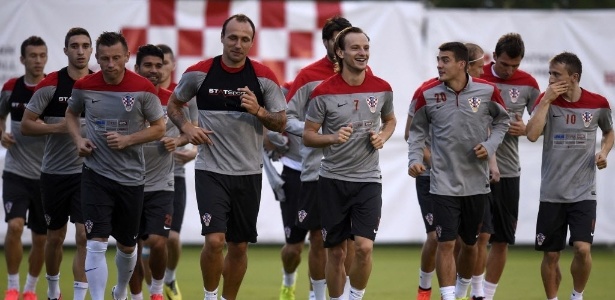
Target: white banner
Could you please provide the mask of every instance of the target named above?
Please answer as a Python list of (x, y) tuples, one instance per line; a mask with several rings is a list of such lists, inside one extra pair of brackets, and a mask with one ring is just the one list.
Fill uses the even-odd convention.
[[(454, 40), (477, 43), (490, 53), (500, 35), (513, 31), (521, 33), (526, 41), (526, 56), (521, 67), (536, 76), (542, 88), (546, 85), (547, 60), (554, 54), (566, 50), (577, 53), (585, 64), (582, 86), (612, 98), (615, 70), (606, 69), (607, 51), (615, 41), (598, 38), (609, 34), (601, 25), (615, 16), (615, 11), (564, 11), (426, 10), (417, 2), (391, 2), (347, 1), (335, 2), (297, 1), (278, 2), (260, 1), (224, 1), (110, 0), (101, 2), (93, 0), (7, 0), (0, 13), (0, 83), (23, 74), (23, 67), (19, 62), (19, 48), (22, 41), (30, 35), (42, 36), (49, 48), (49, 61), (46, 67), (47, 73), (66, 66), (66, 59), (62, 51), (66, 30), (76, 26), (87, 28), (94, 39), (104, 31), (123, 31), (132, 49), (143, 43), (164, 43), (170, 45), (178, 59), (176, 80), (188, 66), (200, 60), (221, 53), (220, 37), (221, 21), (233, 13), (245, 13), (254, 20), (257, 30), (252, 57), (265, 62), (278, 74), (280, 82), (292, 80), (300, 68), (324, 55), (319, 26), (322, 19), (337, 11), (357, 26), (363, 28), (371, 39), (370, 64), (375, 74), (391, 83), (395, 96), (395, 111), (398, 121), (397, 130), (380, 154), (383, 177), (383, 202), (382, 219), (377, 242), (388, 243), (422, 242), (425, 235), (413, 181), (407, 174), (407, 146), (402, 137), (410, 98), (416, 87), (424, 80), (437, 74), (435, 57), (439, 43)], [(533, 243), (535, 220), (540, 182), (540, 143), (530, 144), (522, 138), (521, 146), (522, 164), (521, 210), (517, 237), (520, 243)], [(283, 231), (279, 207), (264, 177), (260, 214), (258, 222), (259, 242), (283, 242)], [(609, 192), (606, 180), (615, 167), (599, 172), (598, 181), (599, 204), (596, 243), (615, 243), (615, 220), (607, 218), (606, 212), (615, 209), (615, 203), (604, 196)], [(187, 166), (188, 201), (181, 235), (184, 243), (202, 243), (198, 211), (194, 194), (193, 163)], [(0, 243), (5, 239), (6, 223), (0, 221)], [(72, 229), (67, 235), (67, 242), (74, 242)], [(96, 60), (92, 55), (91, 68), (97, 70)], [(24, 234), (24, 242), (29, 243), (29, 234)], [(126, 67), (133, 69), (134, 60)]]

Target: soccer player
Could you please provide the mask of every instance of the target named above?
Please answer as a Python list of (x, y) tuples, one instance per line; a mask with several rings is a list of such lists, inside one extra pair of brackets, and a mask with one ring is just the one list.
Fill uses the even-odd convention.
[[(345, 28), (353, 26), (348, 20), (339, 16), (327, 20), (322, 30), (322, 41), (327, 52), (326, 56), (302, 69), (298, 74), (290, 87), (287, 95), (288, 105), (287, 111), (288, 119), (286, 131), (289, 141), (289, 151), (280, 159), (284, 166), (283, 176), (288, 185), (284, 185), (287, 197), (286, 201), (280, 203), (284, 222), (286, 236), (286, 243), (282, 250), (282, 258), (284, 269), (284, 277), (280, 300), (294, 299), (295, 279), (295, 271), (299, 264), (306, 234), (309, 232), (310, 245), (308, 260), (310, 279), (316, 300), (324, 300), (326, 296), (326, 284), (325, 275), (326, 253), (323, 247), (317, 189), (318, 171), (322, 157), (322, 149), (305, 147), (302, 141), (305, 118), (309, 103), (309, 96), (318, 84), (335, 74), (334, 67), (335, 54), (334, 49), (335, 38), (339, 32)], [(345, 291), (349, 291), (350, 283), (346, 276), (346, 287)], [(352, 260), (351, 256), (347, 254), (347, 267)]]
[[(495, 86), (467, 74), (469, 57), (467, 48), (463, 43), (452, 42), (441, 44), (437, 58), (439, 79), (422, 86), (414, 108), (415, 114), (410, 128), (409, 141), (409, 175), (416, 177), (425, 171), (424, 158), (425, 139), (432, 133), (430, 194), (433, 200), (433, 220), (438, 241), (436, 253), (436, 271), (443, 300), (454, 300), (456, 270), (462, 278), (470, 278), (476, 257), (476, 235), (482, 223), (485, 203), (488, 199), (489, 188), (488, 157), (494, 154), (508, 127), (509, 118), (505, 110), (503, 102)], [(455, 265), (454, 249), (455, 239), (459, 235), (462, 240), (458, 271)]]
[[(0, 129), (2, 136), (0, 141), (1, 145), (7, 149), (3, 174), (3, 201), (7, 225), (7, 230), (4, 242), (5, 255), (8, 277), (8, 286), (4, 296), (6, 300), (19, 300), (20, 281), (19, 276), (19, 268), (23, 255), (23, 249), (21, 239), (25, 223), (32, 233), (32, 246), (28, 260), (29, 264), (27, 278), (23, 290), (23, 300), (33, 300), (37, 299), (35, 291), (38, 278), (43, 266), (47, 230), (43, 210), (40, 185), (41, 167), (45, 143), (45, 137), (32, 137), (21, 135), (20, 126), (25, 109), (33, 94), (36, 85), (42, 81), (45, 76), (44, 70), (48, 57), (47, 47), (43, 39), (37, 36), (31, 36), (22, 42), (20, 62), (25, 66), (25, 75), (11, 79), (5, 83), (0, 94)], [(6, 132), (6, 120), (9, 113), (11, 118), (10, 132)]]
[[(126, 289), (137, 260), (136, 242), (139, 235), (139, 225), (143, 206), (145, 170), (142, 144), (160, 139), (164, 135), (165, 127), (162, 108), (155, 88), (150, 81), (131, 71), (124, 69), (129, 57), (128, 47), (125, 39), (120, 33), (104, 32), (97, 39), (95, 56), (101, 68), (99, 72), (82, 78), (75, 83), (65, 116), (69, 132), (81, 156), (85, 156), (82, 174), (82, 191), (89, 191), (82, 194), (82, 204), (87, 240), (87, 251), (85, 263), (85, 270), (91, 294), (93, 300), (103, 300), (104, 296), (108, 272), (105, 256), (109, 235), (113, 235), (117, 242), (115, 261), (117, 268), (117, 285), (112, 288), (112, 299), (126, 299)], [(85, 110), (85, 138), (81, 135), (80, 116)]]
[(164, 44), (159, 44), (155, 45), (163, 51), (164, 55), (163, 66), (161, 70), (160, 87), (168, 90), (173, 91), (177, 85), (177, 83), (173, 81), (172, 75), (176, 68), (176, 60), (174, 54), (172, 50), (168, 45)]
[[(472, 277), (473, 286), (472, 295), (479, 299), (484, 296), (486, 300), (493, 300), (498, 283), (503, 273), (507, 257), (508, 245), (515, 244), (515, 235), (518, 216), (520, 188), (520, 167), (518, 145), (518, 139), (525, 134), (525, 124), (522, 118), (525, 110), (530, 113), (540, 92), (537, 82), (532, 75), (519, 69), (525, 50), (523, 41), (520, 35), (516, 33), (509, 33), (500, 37), (497, 43), (493, 55), (495, 61), (484, 66), (484, 72), (481, 78), (495, 84), (500, 91), (501, 95), (511, 119), (510, 127), (496, 153), (497, 164), (499, 171), (500, 181), (491, 183), (491, 196), (490, 201), (493, 229), (493, 233), (490, 238), (491, 247), (487, 257), (486, 251), (487, 243), (479, 243), (480, 253), (479, 261), (484, 261), (486, 257), (486, 270), (483, 281), (483, 270), (477, 268)], [(479, 285), (482, 280), (484, 285), (482, 290)]]
[[(206, 300), (217, 299), (220, 276), (224, 276), (222, 299), (235, 300), (247, 268), (247, 252), (248, 242), (255, 243), (257, 236), (256, 223), (260, 204), (262, 173), (263, 126), (270, 130), (280, 132), (284, 130), (286, 121), (286, 104), (276, 78), (271, 69), (246, 57), (254, 42), (255, 27), (253, 23), (246, 15), (238, 14), (230, 17), (223, 23), (220, 41), (223, 47), (222, 55), (198, 63), (190, 67), (183, 75), (168, 103), (168, 116), (189, 139), (192, 144), (200, 145), (196, 163), (195, 179), (197, 200), (205, 243), (201, 255), (201, 268)], [(199, 111), (199, 127), (187, 121), (180, 108), (195, 95)], [(226, 257), (222, 252), (226, 243), (227, 247)]]
[[(69, 219), (75, 226), (76, 253), (73, 261), (74, 299), (85, 299), (88, 286), (84, 268), (86, 252), (86, 238), (81, 203), (81, 173), (83, 158), (79, 156), (66, 127), (65, 116), (68, 101), (75, 81), (91, 73), (88, 66), (92, 51), (91, 38), (87, 30), (79, 27), (69, 29), (65, 37), (64, 52), (68, 59), (68, 66), (50, 74), (39, 84), (23, 115), (21, 126), (22, 134), (32, 136), (46, 136), (46, 140), (40, 178), (42, 198), (47, 226), (47, 236), (45, 250), (45, 262), (48, 286), (47, 293), (48, 299), (60, 299), (60, 269), (64, 241)], [(39, 121), (42, 115), (44, 123)]]
[[(534, 143), (542, 133), (544, 135), (542, 159), (540, 198), (536, 229), (535, 249), (544, 253), (541, 268), (541, 275), (547, 299), (556, 300), (559, 286), (562, 277), (559, 264), (560, 253), (565, 247), (567, 233), (569, 227), (570, 233), (569, 245), (574, 248), (574, 255), (570, 269), (573, 280), (572, 300), (581, 300), (590, 275), (592, 263), (591, 250), (594, 235), (596, 216), (596, 188), (595, 184), (596, 168), (601, 169), (607, 167), (607, 157), (614, 143), (611, 109), (607, 100), (601, 95), (587, 91), (579, 86), (582, 70), (582, 63), (574, 53), (564, 52), (553, 57), (549, 63), (549, 85), (536, 102), (531, 118), (526, 126), (527, 138)], [(596, 154), (596, 135), (598, 127), (602, 131), (601, 148)]]
[(324, 245), (327, 249), (326, 280), (331, 299), (341, 299), (346, 279), (344, 264), (347, 248), (346, 240), (354, 236), (355, 256), (349, 272), (350, 286), (349, 300), (362, 299), (371, 272), (373, 244), (378, 230), (381, 215), (382, 195), (381, 176), (378, 151), (393, 133), (396, 123), (393, 107), (393, 95), (390, 84), (366, 71), (371, 49), (368, 36), (358, 27), (346, 27), (335, 37), (334, 50), (338, 73), (318, 85), (311, 94), (309, 107), (305, 117), (304, 142), (306, 147), (323, 148), (324, 157), (320, 167), (318, 182), (319, 206)]

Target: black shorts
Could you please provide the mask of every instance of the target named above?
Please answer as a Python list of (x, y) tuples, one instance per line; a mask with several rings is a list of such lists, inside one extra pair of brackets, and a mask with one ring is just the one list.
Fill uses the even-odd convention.
[(318, 181), (319, 199), (324, 245), (325, 248), (333, 247), (355, 236), (359, 236), (374, 240), (377, 234), (380, 222), (382, 201), (382, 187), (381, 183), (371, 182), (352, 182), (320, 177)]
[(433, 222), (433, 201), (432, 194), (428, 191), (430, 191), (430, 176), (417, 176), (415, 183), (417, 194), (418, 201), (426, 231), (426, 233), (435, 231), (435, 226)]
[(195, 170), (195, 184), (197, 201), (202, 228), (201, 235), (212, 233), (225, 233), (226, 241), (237, 243), (248, 242), (255, 243), (257, 239), (257, 232), (256, 223), (260, 205), (262, 182), (262, 174), (236, 176), (220, 174), (202, 170)]
[(297, 223), (299, 227), (309, 231), (322, 229), (321, 220), (321, 216), (319, 207), (318, 181), (309, 181), (301, 183), (298, 208), (295, 212)]
[(3, 204), (5, 211), (5, 220), (7, 224), (9, 220), (16, 218), (23, 218), (26, 222), (27, 227), (33, 232), (37, 234), (46, 234), (47, 230), (42, 201), (41, 196), (40, 180), (30, 179), (21, 176), (10, 172), (4, 171), (2, 176), (3, 180)]
[(144, 192), (143, 211), (141, 216), (139, 236), (142, 240), (146, 240), (150, 234), (160, 235), (158, 236), (168, 237), (172, 223), (173, 209), (174, 191), (153, 191), (149, 192)]
[(137, 241), (139, 230), (139, 226), (143, 205), (144, 185), (134, 186), (126, 186), (104, 176), (98, 174), (88, 167), (84, 165), (82, 173), (82, 207), (87, 239), (98, 238), (107, 238), (111, 235), (122, 245), (129, 247), (135, 246)]
[(186, 187), (186, 181), (185, 177), (175, 176), (174, 179), (175, 184), (174, 187), (173, 213), (172, 219), (171, 230), (179, 233), (181, 229), (183, 222), (184, 217), (187, 198)]
[(81, 173), (71, 174), (55, 174), (41, 173), (41, 178), (40, 182), (41, 188), (41, 194), (47, 227), (49, 230), (57, 230), (63, 228), (65, 224), (69, 221), (73, 223), (84, 223), (81, 202)]
[(280, 206), (281, 210), (285, 236), (285, 240), (287, 244), (296, 244), (304, 241), (307, 234), (307, 230), (297, 227), (297, 221), (298, 203), (300, 195), (300, 191), (301, 183), (300, 178), (301, 172), (288, 167), (284, 166), (281, 176), (285, 182), (283, 188), (286, 198), (286, 200), (280, 202)]
[(507, 243), (512, 245), (515, 244), (515, 236), (518, 218), (520, 191), (520, 177), (513, 177), (509, 178), (500, 178), (500, 182), (491, 184), (491, 208), (494, 233), (491, 235), (490, 242), (498, 242)]
[(491, 202), (493, 197), (491, 193), (487, 195), (489, 200), (485, 201), (485, 206), (483, 218), (483, 222), (481, 228), (480, 233), (494, 234), (493, 221), (491, 209)]
[(560, 203), (540, 202), (536, 228), (535, 249), (539, 251), (552, 252), (559, 252), (565, 248), (567, 232), (569, 226), (570, 230), (569, 246), (571, 246), (577, 241), (593, 243), (596, 215), (596, 200), (586, 200), (584, 201), (569, 203)]
[(480, 232), (483, 220), (485, 202), (488, 201), (489, 193), (469, 196), (455, 196), (433, 195), (434, 203), (434, 223), (436, 226), (436, 232), (439, 242), (453, 241), (459, 235), (466, 245), (474, 245)]

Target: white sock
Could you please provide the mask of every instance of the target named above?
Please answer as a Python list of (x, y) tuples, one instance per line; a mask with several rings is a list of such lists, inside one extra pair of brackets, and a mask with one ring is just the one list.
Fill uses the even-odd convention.
[(498, 284), (491, 283), (487, 281), (484, 281), (483, 287), (485, 298), (485, 300), (493, 300), (496, 290)]
[(434, 270), (430, 272), (425, 272), (421, 270), (419, 270), (419, 287), (425, 290), (427, 290), (431, 288), (432, 284), (432, 278), (435, 273), (435, 270)]
[(316, 300), (325, 300), (326, 298), (326, 290), (327, 286), (326, 285), (326, 279), (317, 280), (311, 279), (312, 286), (315, 297)]
[(73, 291), (74, 289), (74, 300), (85, 300), (88, 288), (88, 283), (86, 282), (81, 282), (75, 281)]
[(153, 279), (152, 277), (152, 284), (150, 288), (150, 295), (159, 294), (161, 295), (163, 290), (163, 282), (162, 278), (161, 280)]
[(482, 297), (484, 297), (483, 283), (484, 279), (484, 272), (483, 274), (476, 276), (472, 276), (471, 283), (471, 296)]
[(558, 297), (554, 297), (556, 298), (551, 298), (547, 300), (558, 300)]
[(581, 292), (577, 292), (574, 288), (571, 294), (570, 300), (583, 300), (583, 291)]
[(440, 291), (442, 298), (442, 300), (455, 300), (455, 286), (445, 286), (447, 287), (442, 287), (441, 286)]
[(344, 299), (349, 299), (351, 285), (350, 287), (350, 281), (349, 276), (346, 276), (346, 279), (344, 287), (342, 296), (339, 298)]
[(341, 300), (345, 298), (340, 297), (334, 298), (336, 297), (330, 297), (330, 300)]
[(38, 277), (31, 276), (29, 273), (27, 276), (26, 282), (24, 286), (23, 292), (35, 292), (36, 290), (36, 286), (38, 281)]
[(59, 298), (60, 296), (60, 285), (59, 287), (60, 274), (56, 274), (58, 275), (46, 275), (48, 286), (47, 294), (48, 298), (52, 299)]
[(134, 300), (143, 300), (143, 293), (141, 292), (138, 294), (131, 294), (131, 299)]
[(457, 278), (455, 289), (455, 297), (458, 298), (462, 298), (466, 297), (467, 293), (471, 280), (470, 278), (466, 279), (459, 276)]
[(217, 287), (214, 291), (208, 291), (204, 288), (205, 295), (204, 300), (217, 300), (218, 291)]
[(296, 276), (296, 272), (288, 273), (286, 273), (283, 269), (283, 285), (287, 287), (289, 287), (295, 284)]
[(92, 240), (88, 240), (86, 246), (87, 250), (85, 262), (85, 271), (90, 290), (91, 299), (105, 299), (105, 291), (108, 275), (108, 271), (105, 254), (108, 242), (101, 242)]
[(119, 250), (119, 248), (116, 249), (115, 261), (117, 269), (117, 282), (115, 292), (115, 297), (118, 299), (125, 299), (127, 295), (127, 287), (130, 279), (132, 275), (136, 264), (137, 258), (137, 247), (135, 247), (131, 253), (124, 253)]
[(176, 278), (176, 272), (177, 271), (166, 268), (165, 270), (164, 279), (163, 278), (165, 284), (171, 284)]
[(10, 289), (14, 289), (18, 291), (19, 291), (20, 287), (19, 277), (19, 273), (15, 274), (9, 274), (8, 277), (8, 283), (7, 288)]
[(365, 292), (365, 289), (360, 290), (353, 287), (350, 288), (349, 296), (348, 300), (362, 300)]
[(309, 292), (309, 295), (308, 299), (311, 300), (315, 300), (316, 298), (315, 299), (315, 294), (313, 290)]

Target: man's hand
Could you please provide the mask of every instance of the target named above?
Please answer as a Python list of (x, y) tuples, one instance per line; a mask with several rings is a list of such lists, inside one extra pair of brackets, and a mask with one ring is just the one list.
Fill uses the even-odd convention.
[(416, 163), (414, 164), (408, 168), (408, 173), (411, 177), (416, 178), (426, 170), (426, 168), (423, 164), (419, 163)]
[(204, 144), (213, 145), (213, 143), (207, 134), (213, 134), (213, 131), (207, 130), (194, 125), (190, 123), (186, 123), (181, 129), (183, 133), (187, 136), (190, 143), (194, 145), (199, 145)]
[(487, 149), (481, 144), (479, 144), (473, 148), (474, 151), (477, 158), (480, 159), (486, 159), (488, 158), (488, 154)]
[(242, 88), (237, 89), (240, 91), (245, 93), (240, 96), (241, 103), (241, 107), (243, 107), (249, 113), (255, 115), (257, 115), (259, 108), (260, 110), (260, 105), (257, 100), (256, 95), (247, 87), (249, 86), (246, 86)]
[(177, 146), (176, 142), (176, 138), (168, 137), (162, 137), (160, 141), (162, 142), (165, 148), (168, 152), (174, 152)]
[(562, 94), (564, 94), (568, 89), (568, 85), (569, 84), (564, 81), (559, 81), (561, 82), (557, 82), (549, 84), (543, 96), (543, 100), (540, 101), (548, 101), (548, 103), (552, 103), (556, 98)]
[(522, 116), (515, 112), (515, 116), (513, 121), (512, 118), (509, 124), (509, 128), (508, 133), (513, 136), (521, 136), (525, 135), (526, 130), (526, 126), (524, 122), (523, 121)]
[(11, 133), (5, 132), (3, 132), (0, 140), (0, 144), (4, 147), (8, 149), (9, 148), (16, 143), (16, 141)]
[(125, 136), (116, 132), (107, 132), (103, 135), (105, 135), (107, 140), (107, 145), (112, 149), (117, 150), (121, 150), (129, 146), (130, 146), (129, 139)]
[(607, 162), (606, 155), (603, 155), (602, 152), (598, 152), (595, 156), (596, 165), (598, 169), (603, 169), (607, 167)]
[(350, 124), (347, 126), (341, 127), (338, 131), (337, 136), (334, 142), (334, 144), (342, 144), (348, 141), (353, 131), (352, 125)]
[(374, 131), (372, 130), (370, 130), (370, 141), (372, 145), (375, 149), (382, 149), (385, 141), (381, 138), (381, 136)]
[(97, 148), (92, 142), (92, 141), (88, 139), (82, 138), (82, 140), (81, 138), (77, 144), (78, 152), (79, 157), (83, 157), (89, 156), (92, 154), (93, 150)]

